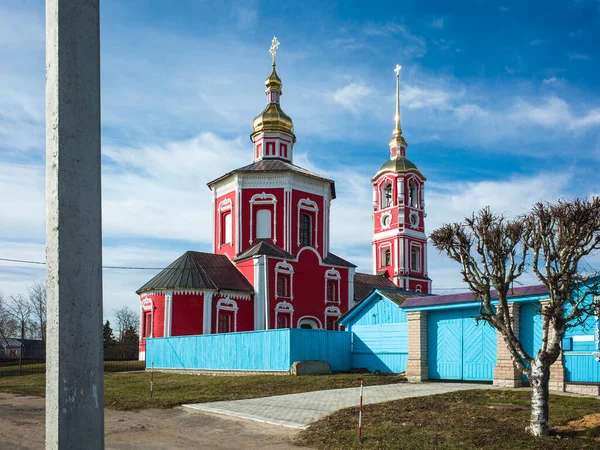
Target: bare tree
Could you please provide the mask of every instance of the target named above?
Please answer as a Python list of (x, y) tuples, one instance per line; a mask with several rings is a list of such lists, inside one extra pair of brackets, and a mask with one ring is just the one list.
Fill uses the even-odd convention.
[(34, 327), (41, 340), (45, 343), (46, 339), (46, 287), (44, 282), (36, 282), (28, 288), (28, 300), (33, 317), (35, 322)]
[(31, 313), (31, 309), (28, 300), (21, 295), (15, 296), (11, 295), (8, 307), (9, 314), (13, 317), (20, 329), (20, 334), (21, 350), (19, 354), (19, 372), (22, 376), (22, 365), (24, 349), (24, 342), (28, 328), (30, 324), (29, 320)]
[[(597, 310), (592, 297), (599, 292), (597, 277), (584, 273), (580, 266), (584, 262), (584, 258), (600, 247), (600, 199), (595, 198), (590, 201), (578, 200), (571, 202), (560, 201), (556, 204), (539, 203), (525, 216), (510, 221), (487, 208), (459, 223), (445, 225), (432, 233), (430, 238), (437, 249), (461, 264), (463, 278), (475, 296), (481, 300), (480, 318), (488, 322), (502, 335), (516, 368), (529, 379), (532, 389), (532, 412), (529, 430), (535, 436), (548, 436), (548, 399), (550, 367), (559, 357), (566, 329), (578, 325)], [(529, 355), (516, 336), (507, 298), (512, 283), (523, 274), (528, 265), (549, 291), (549, 302), (542, 310), (542, 347), (536, 355)], [(492, 305), (492, 296), (499, 301), (497, 305)]]
[(13, 317), (10, 313), (7, 307), (7, 302), (4, 296), (0, 292), (0, 337), (2, 341), (1, 344), (6, 346), (8, 343), (8, 338), (14, 335), (16, 331), (17, 327), (16, 322)]
[(115, 317), (117, 337), (120, 342), (124, 338), (126, 331), (131, 328), (137, 329), (139, 322), (139, 317), (137, 313), (131, 308), (127, 306), (123, 306), (122, 308), (112, 310)]

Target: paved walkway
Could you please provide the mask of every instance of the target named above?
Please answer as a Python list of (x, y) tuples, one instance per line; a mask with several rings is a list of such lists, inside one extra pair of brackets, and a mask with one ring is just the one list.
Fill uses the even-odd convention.
[[(301, 429), (305, 429), (311, 423), (340, 409), (353, 406), (358, 406), (359, 398), (359, 388), (329, 390), (242, 400), (183, 405), (184, 407), (289, 427)], [(446, 383), (402, 383), (387, 385), (364, 387), (363, 404), (371, 404), (406, 398), (424, 396), (464, 390), (493, 388), (488, 384)]]

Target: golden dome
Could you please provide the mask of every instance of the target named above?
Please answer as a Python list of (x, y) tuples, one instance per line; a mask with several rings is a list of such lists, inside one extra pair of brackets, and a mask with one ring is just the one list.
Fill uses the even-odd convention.
[(267, 105), (263, 112), (253, 119), (253, 127), (254, 131), (251, 135), (252, 140), (256, 134), (263, 132), (281, 132), (291, 135), (293, 142), (296, 142), (292, 120), (282, 109), (279, 103), (278, 97), (281, 91), (282, 83), (275, 70), (275, 65), (273, 64), (271, 73), (265, 82), (267, 95), (272, 91), (279, 91)]
[(266, 92), (268, 92), (272, 90), (281, 90), (282, 86), (282, 84), (281, 80), (276, 72), (275, 65), (274, 63), (272, 66), (272, 71), (268, 78), (265, 81), (266, 89), (267, 87)]

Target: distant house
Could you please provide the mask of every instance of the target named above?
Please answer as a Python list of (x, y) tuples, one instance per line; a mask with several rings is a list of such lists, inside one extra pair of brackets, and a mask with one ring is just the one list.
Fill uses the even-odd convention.
[(18, 360), (21, 356), (21, 352), (23, 352), (23, 359), (32, 360), (45, 360), (45, 345), (42, 340), (24, 339), (22, 345), (21, 339), (15, 338), (0, 339), (0, 361)]

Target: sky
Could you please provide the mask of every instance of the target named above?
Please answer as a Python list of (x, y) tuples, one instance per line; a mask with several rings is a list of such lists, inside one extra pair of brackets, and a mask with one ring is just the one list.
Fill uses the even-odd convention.
[[(293, 119), (297, 138), (294, 163), (334, 180), (338, 196), (331, 208), (331, 251), (357, 264), (360, 271), (371, 272), (371, 178), (389, 157), (388, 145), (394, 125), (395, 65), (401, 63), (402, 127), (408, 144), (407, 155), (426, 177), (427, 233), (446, 223), (458, 221), (486, 205), (511, 218), (527, 210), (534, 202), (590, 196), (600, 193), (600, 52), (600, 1), (487, 2), (481, 1), (328, 2), (155, 0), (101, 1), (103, 260), (105, 265), (154, 268), (164, 267), (187, 250), (211, 251), (211, 194), (205, 183), (252, 160), (251, 121), (264, 107), (264, 80), (270, 72), (269, 45), (274, 34), (281, 41), (276, 64), (283, 83), (282, 107)], [(44, 1), (0, 2), (0, 258), (39, 261), (45, 260), (45, 106)], [(139, 307), (135, 291), (159, 270), (104, 269), (104, 311), (107, 318), (120, 306)], [(44, 265), (0, 262), (0, 293), (25, 294), (28, 286), (45, 278)], [(429, 271), (435, 294), (465, 289), (457, 264), (429, 248)], [(531, 275), (522, 282), (533, 283)]]

